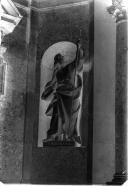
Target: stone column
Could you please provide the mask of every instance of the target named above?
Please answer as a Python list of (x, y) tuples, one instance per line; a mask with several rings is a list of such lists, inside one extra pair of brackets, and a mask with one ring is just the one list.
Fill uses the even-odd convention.
[(107, 183), (107, 184), (111, 184), (118, 185), (123, 184), (126, 180), (126, 176), (127, 176), (126, 172), (127, 168), (127, 77), (127, 53), (128, 49), (127, 42), (127, 20), (126, 11), (122, 10), (120, 13), (116, 14), (116, 75), (115, 102), (115, 172), (114, 177), (112, 181)]

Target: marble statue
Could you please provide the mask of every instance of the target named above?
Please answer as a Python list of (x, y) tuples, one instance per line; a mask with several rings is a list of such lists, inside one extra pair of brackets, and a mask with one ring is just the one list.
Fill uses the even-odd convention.
[(81, 143), (81, 140), (77, 133), (77, 123), (78, 115), (80, 108), (80, 101), (79, 99), (82, 87), (82, 79), (80, 75), (78, 74), (82, 71), (83, 67), (83, 64), (81, 59), (83, 58), (83, 51), (81, 47), (80, 41), (78, 41), (76, 45), (77, 47), (75, 60), (69, 63), (64, 63), (63, 57), (59, 52), (54, 58), (54, 69), (51, 81), (47, 82), (47, 83), (41, 96), (42, 100), (46, 100), (52, 93), (53, 97), (51, 101), (46, 110), (46, 114), (47, 116), (51, 116), (51, 121), (49, 130), (47, 132), (47, 139), (44, 140), (44, 142), (53, 141), (59, 141), (74, 142)]

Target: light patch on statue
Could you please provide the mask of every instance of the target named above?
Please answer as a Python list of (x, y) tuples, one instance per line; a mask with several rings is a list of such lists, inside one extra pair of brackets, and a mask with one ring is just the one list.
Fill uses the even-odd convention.
[(92, 62), (85, 62), (83, 65), (83, 72), (89, 72), (92, 68)]

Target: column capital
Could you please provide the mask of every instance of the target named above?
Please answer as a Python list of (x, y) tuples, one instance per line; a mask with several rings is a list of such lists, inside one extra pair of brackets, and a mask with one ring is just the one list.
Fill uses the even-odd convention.
[(118, 23), (121, 21), (123, 21), (127, 20), (128, 8), (126, 2), (125, 4), (125, 0), (112, 0), (112, 5), (108, 7), (107, 8), (108, 13), (111, 14), (117, 24)]

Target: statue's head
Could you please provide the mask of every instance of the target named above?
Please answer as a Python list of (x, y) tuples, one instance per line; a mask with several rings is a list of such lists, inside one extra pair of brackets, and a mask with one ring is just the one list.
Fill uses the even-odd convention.
[(62, 60), (63, 60), (63, 56), (59, 53), (55, 55), (54, 60), (54, 64), (58, 64), (57, 63), (61, 64)]

